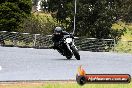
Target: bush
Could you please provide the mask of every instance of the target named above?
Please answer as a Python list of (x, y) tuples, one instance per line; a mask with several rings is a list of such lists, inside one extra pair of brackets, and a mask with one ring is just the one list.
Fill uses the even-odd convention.
[(24, 32), (26, 32), (34, 34), (43, 34), (47, 35), (52, 33), (53, 30), (57, 24), (57, 22), (49, 15), (51, 14), (37, 13), (33, 13), (35, 14), (31, 14), (33, 15), (27, 19), (25, 19), (23, 26), (23, 28), (19, 31)]

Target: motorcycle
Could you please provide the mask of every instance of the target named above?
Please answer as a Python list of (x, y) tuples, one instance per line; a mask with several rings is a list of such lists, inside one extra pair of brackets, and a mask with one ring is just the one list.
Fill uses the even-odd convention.
[(80, 60), (80, 56), (78, 50), (75, 45), (74, 42), (74, 38), (73, 38), (69, 35), (64, 35), (63, 39), (62, 39), (58, 45), (59, 50), (58, 48), (57, 51), (64, 56), (66, 56), (67, 59), (71, 59), (73, 55), (74, 55), (77, 60)]

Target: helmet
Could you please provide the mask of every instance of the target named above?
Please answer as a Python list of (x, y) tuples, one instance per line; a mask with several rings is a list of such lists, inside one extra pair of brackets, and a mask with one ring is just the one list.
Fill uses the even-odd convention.
[(63, 30), (62, 29), (61, 27), (56, 27), (54, 31), (55, 34), (61, 34)]

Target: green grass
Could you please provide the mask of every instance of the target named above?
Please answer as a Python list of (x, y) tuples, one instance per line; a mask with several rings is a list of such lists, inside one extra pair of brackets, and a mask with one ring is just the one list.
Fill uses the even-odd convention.
[(132, 41), (132, 24), (126, 25), (125, 23), (121, 22), (117, 23), (119, 24), (113, 24), (113, 27), (112, 27), (114, 30), (118, 29), (117, 30), (125, 28), (126, 30), (124, 33), (124, 35), (122, 35), (120, 40), (118, 42), (114, 49), (115, 49), (116, 52), (131, 53), (132, 53), (132, 42), (129, 41)]
[[(21, 41), (17, 41), (16, 44), (16, 46), (27, 46), (32, 47), (33, 46), (33, 42), (28, 42), (28, 43)], [(5, 40), (4, 43), (5, 41), (5, 45), (14, 45), (14, 42), (10, 40)]]
[(128, 84), (86, 84), (82, 86), (81, 86), (76, 83), (70, 82), (72, 83), (68, 82), (54, 82), (52, 83), (46, 83), (32, 84), (28, 84), (24, 83), (20, 84), (11, 84), (1, 85), (0, 83), (0, 88), (131, 88), (132, 87), (132, 83)]
[(122, 42), (124, 41), (119, 41), (115, 48), (116, 53), (117, 52), (128, 53), (132, 53), (132, 42), (124, 42), (126, 41)]
[(80, 85), (73, 83), (75, 84), (70, 83), (68, 84), (48, 84), (44, 86), (40, 87), (41, 88), (130, 88), (132, 85), (130, 84), (131, 85), (127, 84), (85, 84), (84, 86), (80, 86)]

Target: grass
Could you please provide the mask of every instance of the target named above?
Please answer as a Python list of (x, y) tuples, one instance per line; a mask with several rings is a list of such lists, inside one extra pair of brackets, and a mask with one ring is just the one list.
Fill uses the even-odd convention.
[(82, 86), (79, 85), (75, 82), (51, 82), (53, 83), (49, 82), (45, 83), (47, 82), (43, 83), (24, 83), (10, 84), (0, 84), (0, 88), (131, 88), (132, 87), (132, 83), (128, 84), (86, 84)]
[(125, 31), (124, 35), (121, 36), (121, 39), (118, 43), (115, 48), (115, 51), (119, 52), (128, 53), (132, 53), (132, 29), (128, 28), (127, 27), (126, 33)]
[(132, 24), (126, 25), (125, 23), (121, 22), (120, 22), (116, 24), (113, 24), (113, 27), (111, 28), (119, 30), (122, 29), (124, 29), (125, 27), (126, 31), (125, 30), (124, 35), (122, 35), (120, 41), (118, 41), (117, 45), (115, 47), (115, 51), (118, 52), (128, 53), (132, 53)]
[[(17, 41), (16, 44), (16, 46), (27, 46), (32, 47), (33, 46), (33, 42), (28, 42), (28, 43), (21, 41)], [(6, 45), (14, 45), (14, 42), (10, 40), (6, 40), (4, 41)]]
[(132, 53), (132, 42), (127, 42), (119, 41), (115, 48), (115, 51), (118, 52), (128, 53)]

